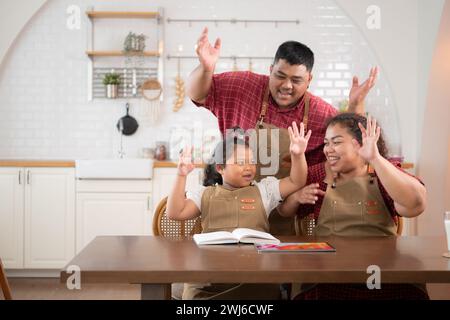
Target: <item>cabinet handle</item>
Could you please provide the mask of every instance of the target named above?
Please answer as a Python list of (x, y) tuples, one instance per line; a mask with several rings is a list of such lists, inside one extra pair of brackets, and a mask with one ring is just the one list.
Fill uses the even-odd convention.
[(19, 171), (18, 177), (19, 185), (21, 185), (21, 183), (22, 177), (21, 179), (22, 175), (22, 171)]
[(30, 170), (27, 170), (27, 183), (29, 186), (30, 182)]

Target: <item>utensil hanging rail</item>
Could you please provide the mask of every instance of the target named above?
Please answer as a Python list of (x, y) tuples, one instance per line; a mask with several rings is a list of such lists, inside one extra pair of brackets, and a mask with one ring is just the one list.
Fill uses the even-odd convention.
[(205, 23), (216, 23), (214, 24), (223, 23), (230, 23), (232, 24), (243, 23), (246, 25), (249, 23), (272, 23), (276, 26), (279, 24), (298, 24), (302, 23), (298, 19), (294, 20), (276, 20), (242, 19), (237, 19), (233, 18), (229, 19), (175, 19), (167, 18), (167, 23), (187, 23), (191, 26), (193, 22), (194, 23), (200, 22)]
[[(221, 56), (220, 59), (239, 60), (239, 59), (248, 60), (248, 59), (255, 60), (274, 60), (273, 56)], [(170, 55), (170, 54), (166, 56), (168, 60), (173, 59), (198, 59), (198, 56), (182, 55)]]

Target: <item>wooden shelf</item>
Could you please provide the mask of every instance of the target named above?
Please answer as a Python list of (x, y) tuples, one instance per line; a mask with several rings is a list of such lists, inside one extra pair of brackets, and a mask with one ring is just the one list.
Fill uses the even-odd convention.
[(159, 13), (157, 12), (133, 12), (113, 11), (87, 11), (86, 13), (88, 17), (92, 19), (95, 18), (127, 18), (148, 19), (155, 19), (160, 17)]
[(160, 56), (158, 52), (156, 51), (148, 51), (140, 52), (132, 53), (134, 52), (125, 53), (122, 51), (86, 51), (86, 54), (91, 57), (98, 56), (108, 57), (125, 56), (139, 56), (154, 57), (158, 57)]

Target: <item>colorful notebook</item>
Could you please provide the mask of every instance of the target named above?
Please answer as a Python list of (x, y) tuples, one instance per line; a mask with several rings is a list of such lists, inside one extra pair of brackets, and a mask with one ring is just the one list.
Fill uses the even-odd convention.
[(325, 242), (305, 242), (303, 243), (290, 243), (268, 244), (255, 244), (256, 249), (260, 252), (302, 252), (306, 253), (311, 252), (334, 252), (337, 250), (329, 244)]

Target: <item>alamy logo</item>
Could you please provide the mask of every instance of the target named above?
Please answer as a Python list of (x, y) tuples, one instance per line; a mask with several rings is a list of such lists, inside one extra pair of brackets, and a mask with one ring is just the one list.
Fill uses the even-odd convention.
[[(242, 133), (241, 139), (247, 140), (251, 149), (255, 152), (258, 160), (258, 164), (265, 166), (261, 168), (261, 175), (276, 175), (279, 169), (279, 148), (280, 134), (279, 129), (270, 129), (270, 139), (268, 129), (261, 129), (257, 131), (254, 129), (249, 129)], [(235, 134), (232, 129), (227, 129), (225, 136), (229, 137)], [(236, 158), (245, 158), (245, 154), (237, 154)], [(226, 159), (230, 158), (232, 154), (227, 154)], [(234, 152), (234, 149), (229, 149), (230, 152)], [(245, 152), (245, 150), (241, 150), (241, 152)]]
[(69, 30), (79, 30), (81, 26), (81, 10), (79, 6), (75, 5), (69, 5), (71, 6), (67, 7), (66, 12), (68, 15), (66, 22), (66, 25)]
[(366, 283), (369, 290), (377, 289), (381, 289), (381, 270), (379, 266), (375, 265), (370, 265), (367, 269), (367, 274), (371, 274), (368, 278)]
[(366, 13), (369, 15), (366, 21), (366, 25), (369, 30), (380, 30), (381, 28), (381, 10), (379, 6), (374, 5), (370, 5), (366, 10)]
[(67, 267), (66, 273), (71, 274), (67, 279), (66, 283), (67, 289), (72, 290), (77, 289), (75, 290), (80, 290), (81, 288), (81, 270), (79, 266), (75, 265), (71, 265)]

